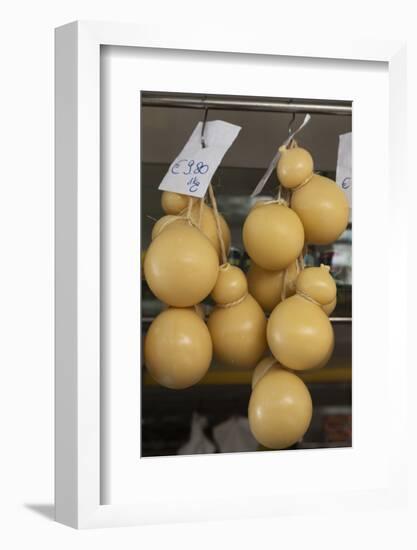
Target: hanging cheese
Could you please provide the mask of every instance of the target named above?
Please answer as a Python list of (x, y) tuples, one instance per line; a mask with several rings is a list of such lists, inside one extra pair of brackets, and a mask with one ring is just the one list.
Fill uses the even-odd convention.
[(257, 383), (252, 392), (249, 403), (248, 414), (250, 428), (256, 440), (262, 445), (271, 449), (284, 449), (290, 447), (302, 438), (308, 429), (312, 419), (312, 400), (308, 389), (302, 380), (296, 375), (277, 366), (272, 366)]
[(240, 300), (247, 294), (248, 288), (246, 278), (242, 270), (237, 267), (227, 263), (219, 267), (219, 271), (216, 283), (211, 293), (211, 296), (216, 303), (222, 305), (230, 304)]
[(321, 267), (308, 267), (302, 271), (296, 280), (296, 291), (302, 295), (305, 295), (319, 304), (328, 317), (333, 311), (337, 302), (337, 288), (334, 280), (330, 273), (330, 267), (321, 263)]
[(329, 266), (323, 264), (319, 267), (307, 267), (300, 273), (296, 280), (296, 291), (307, 296), (317, 302), (322, 306), (332, 303), (336, 297), (337, 292), (336, 283), (331, 275)]
[(269, 348), (279, 363), (290, 369), (297, 370), (304, 370), (322, 367), (326, 364), (330, 357), (334, 346), (334, 333), (328, 317), (318, 305), (297, 294), (278, 304), (269, 317), (267, 328), (267, 337)]
[(305, 233), (306, 242), (314, 244), (329, 244), (337, 240), (345, 230), (348, 224), (349, 218), (349, 206), (345, 195), (341, 188), (331, 179), (317, 175), (313, 175), (310, 181), (305, 185), (294, 191), (291, 200), (291, 208), (297, 213), (303, 224)]
[(306, 149), (299, 147), (295, 147), (291, 148), (281, 147), (280, 150), (281, 155), (277, 165), (277, 176), (282, 186), (288, 189), (292, 189), (300, 185), (312, 176), (314, 168), (313, 158)]
[(182, 223), (174, 222), (168, 228), (162, 231), (152, 242), (147, 251), (144, 262), (144, 271), (146, 280), (152, 292), (163, 302), (171, 306), (184, 307), (194, 305), (202, 301), (210, 294), (217, 280), (219, 263), (216, 251), (209, 240), (195, 227), (186, 222)]
[(304, 227), (306, 242), (313, 244), (329, 244), (337, 240), (346, 228), (349, 220), (349, 207), (345, 194), (336, 184), (333, 180), (313, 173), (314, 166), (312, 157), (308, 151), (300, 147), (280, 147), (281, 154), (277, 166), (277, 176), (282, 186), (292, 190), (291, 207), (298, 215)]
[(161, 198), (161, 205), (164, 212), (171, 215), (176, 215), (186, 208), (190, 199), (187, 195), (183, 195), (178, 193), (167, 191), (163, 191)]
[(208, 327), (212, 338), (214, 353), (219, 361), (234, 368), (241, 369), (253, 369), (266, 350), (266, 318), (261, 308), (251, 295), (247, 294), (247, 286), (245, 276), (239, 268), (226, 264), (220, 267), (218, 279), (212, 293), (213, 299), (218, 300), (218, 304), (208, 318)]
[(245, 248), (249, 256), (256, 264), (264, 269), (275, 271), (283, 270), (293, 263), (300, 254), (304, 244), (304, 232), (302, 224), (297, 215), (287, 205), (276, 202), (259, 205), (251, 210), (244, 223), (243, 230), (243, 240)]
[(197, 383), (206, 373), (210, 365), (212, 357), (212, 344), (209, 332), (206, 325), (196, 312), (190, 309), (168, 308), (156, 317), (149, 328), (145, 338), (144, 349), (145, 364), (150, 374), (159, 384), (172, 389), (184, 389)]

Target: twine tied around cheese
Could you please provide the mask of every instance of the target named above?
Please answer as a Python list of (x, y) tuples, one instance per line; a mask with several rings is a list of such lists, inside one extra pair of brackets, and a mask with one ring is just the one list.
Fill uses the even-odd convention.
[(211, 182), (208, 187), (210, 199), (212, 206), (214, 214), (216, 225), (217, 235), (220, 245), (222, 265), (223, 264), (227, 263), (227, 256), (224, 242), (221, 229), (220, 222), (220, 218), (218, 210), (217, 203), (212, 185)]
[(182, 215), (174, 216), (174, 215), (170, 217), (164, 220), (164, 221), (159, 228), (159, 230), (155, 237), (159, 236), (164, 229), (169, 225), (174, 222), (179, 221), (177, 220), (183, 219), (183, 216)]
[[(192, 211), (195, 198), (189, 197), (188, 206), (180, 212), (179, 216), (187, 220), (188, 223), (194, 227), (201, 229), (203, 210), (205, 201), (204, 197), (199, 199), (199, 210), (197, 222), (194, 221)], [(170, 223), (176, 220), (171, 220), (166, 223)], [(165, 227), (165, 223), (164, 225), (163, 227)]]
[[(243, 302), (247, 297), (249, 293), (246, 290), (243, 295), (239, 298), (231, 302), (230, 302), (223, 304), (216, 302), (216, 308), (228, 308), (236, 306)], [(227, 270), (232, 265), (228, 262), (226, 262), (219, 266), (219, 271), (223, 270)]]
[[(285, 300), (287, 296), (287, 279), (288, 271), (291, 265), (284, 269), (281, 293), (281, 302)], [(300, 272), (299, 258), (298, 257), (295, 261), (296, 270), (297, 274), (296, 276), (298, 276)]]
[(276, 204), (288, 207), (289, 205), (287, 201), (281, 197), (277, 197), (276, 199), (272, 199), (267, 201), (262, 201), (262, 206), (272, 204)]
[(232, 302), (226, 303), (227, 304), (222, 304), (216, 303), (216, 307), (219, 308), (225, 308), (225, 309), (233, 307), (238, 305), (244, 301), (247, 297), (248, 296), (248, 292), (246, 292), (242, 297)]
[(302, 182), (297, 186), (291, 189), (292, 193), (294, 193), (301, 189), (302, 188), (310, 182), (315, 174), (314, 175), (314, 172), (309, 176)]
[(320, 307), (321, 308), (326, 305), (329, 305), (327, 304), (322, 304), (315, 300), (310, 296), (302, 291), (298, 289), (296, 290), (296, 294), (310, 302)]
[[(297, 294), (303, 298), (317, 305), (321, 308), (328, 306), (333, 302), (336, 297), (324, 304), (322, 304), (319, 302), (315, 300), (310, 296), (302, 291), (298, 289), (297, 288), (296, 293)], [(330, 271), (330, 266), (321, 263), (320, 267), (323, 268), (328, 269), (326, 270)]]

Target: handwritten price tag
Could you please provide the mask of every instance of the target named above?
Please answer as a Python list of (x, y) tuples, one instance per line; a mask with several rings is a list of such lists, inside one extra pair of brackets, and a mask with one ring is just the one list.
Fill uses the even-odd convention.
[(342, 189), (345, 193), (350, 209), (352, 206), (352, 133), (347, 133), (339, 136), (339, 143), (337, 164), (336, 177), (336, 182)]
[(198, 123), (188, 141), (180, 153), (172, 163), (159, 186), (159, 190), (164, 190), (201, 198), (206, 192), (213, 175), (220, 164), (225, 154), (239, 134), (242, 127), (218, 120), (206, 123), (204, 130), (204, 140), (206, 145), (203, 149), (201, 140), (202, 122)]

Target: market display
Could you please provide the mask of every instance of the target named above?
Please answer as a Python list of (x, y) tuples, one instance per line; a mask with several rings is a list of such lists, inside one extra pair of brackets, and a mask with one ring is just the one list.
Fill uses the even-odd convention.
[[(151, 291), (168, 307), (152, 321), (146, 337), (144, 348), (145, 364), (152, 377), (161, 385), (174, 389), (183, 389), (199, 382), (209, 368), (213, 356), (223, 365), (231, 369), (253, 369), (252, 392), (248, 407), (249, 424), (253, 435), (262, 446), (271, 449), (284, 449), (298, 442), (309, 428), (313, 409), (312, 401), (308, 388), (297, 373), (323, 367), (330, 359), (334, 346), (334, 333), (329, 317), (336, 305), (337, 289), (328, 266), (304, 267), (304, 257), (306, 244), (328, 244), (338, 239), (348, 225), (349, 208), (343, 191), (331, 180), (314, 173), (313, 157), (293, 141), (280, 149), (276, 170), (280, 186), (276, 199), (258, 201), (251, 208), (242, 228), (243, 243), (251, 261), (247, 274), (228, 260), (231, 236), (227, 223), (218, 211), (213, 188), (209, 186), (210, 206), (205, 200), (165, 191), (162, 195), (162, 209), (166, 214), (155, 222), (152, 232), (152, 240), (144, 259), (144, 274)], [(213, 303), (206, 322), (200, 303), (208, 297)]]
[(267, 332), (268, 345), (273, 355), (283, 366), (295, 370), (307, 370), (324, 366), (330, 357), (334, 346), (334, 338), (333, 329), (326, 313), (322, 310), (322, 306), (333, 302), (336, 296), (336, 286), (331, 276), (325, 266), (318, 268), (306, 268), (298, 277), (296, 283), (296, 294), (284, 300), (278, 304), (271, 314), (268, 321)]

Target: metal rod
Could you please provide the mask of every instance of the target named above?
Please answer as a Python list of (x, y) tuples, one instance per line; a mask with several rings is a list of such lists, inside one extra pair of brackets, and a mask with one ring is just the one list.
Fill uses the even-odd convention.
[[(329, 320), (333, 323), (344, 323), (348, 324), (352, 323), (352, 317), (330, 317)], [(142, 322), (147, 323), (151, 323), (155, 318), (155, 316), (145, 316), (143, 317), (142, 318)]]
[(290, 98), (267, 98), (214, 95), (210, 96), (194, 94), (179, 94), (160, 92), (142, 92), (142, 106), (149, 107), (185, 108), (202, 109), (208, 108), (212, 110), (239, 110), (273, 112), (322, 114), (343, 115), (351, 116), (352, 111), (352, 103), (348, 101), (322, 100), (294, 100)]

